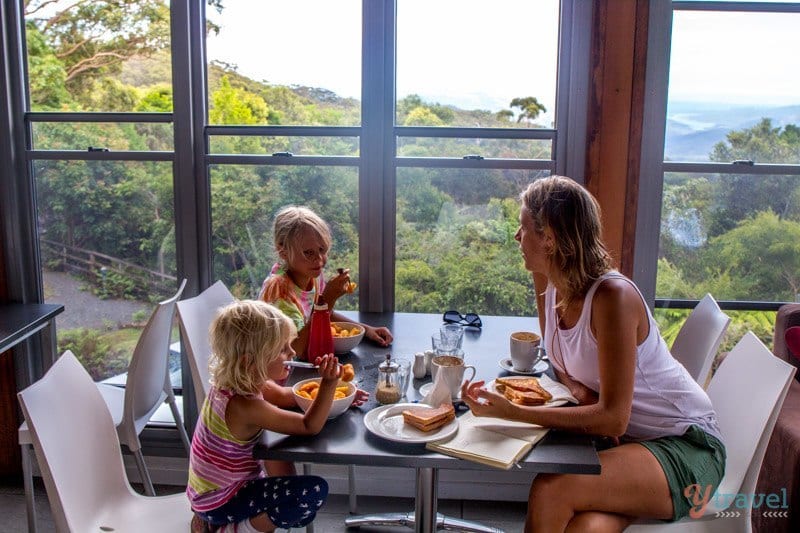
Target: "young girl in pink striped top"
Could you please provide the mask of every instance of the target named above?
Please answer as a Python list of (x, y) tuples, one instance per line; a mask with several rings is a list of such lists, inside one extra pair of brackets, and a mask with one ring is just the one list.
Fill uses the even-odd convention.
[(235, 531), (245, 533), (304, 526), (311, 522), (327, 498), (328, 484), (318, 476), (268, 476), (253, 455), (253, 449), (264, 429), (290, 435), (314, 435), (322, 429), (331, 407), (340, 372), (337, 358), (330, 354), (317, 359), (321, 381), (319, 391), (311, 407), (304, 413), (287, 410), (269, 402), (265, 389), (268, 380), (283, 380), (289, 375), (284, 363), (295, 356), (292, 343), (297, 334), (294, 323), (274, 306), (260, 301), (246, 300), (231, 304), (221, 310), (211, 325), (212, 354), (210, 364), (212, 387), (204, 403), (192, 441), (187, 492), (195, 516), (192, 522), (192, 531)]

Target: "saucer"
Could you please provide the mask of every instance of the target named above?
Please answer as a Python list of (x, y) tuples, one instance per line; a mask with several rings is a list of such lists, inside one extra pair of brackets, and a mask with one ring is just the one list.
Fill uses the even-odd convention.
[[(423, 397), (427, 395), (431, 390), (433, 386), (433, 382), (420, 386), (419, 392)], [(451, 399), (455, 401), (460, 399), (460, 391), (459, 393), (451, 398)]]
[(502, 369), (506, 371), (514, 374), (527, 375), (531, 375), (540, 374), (545, 371), (548, 367), (547, 361), (541, 360), (537, 363), (531, 371), (521, 371), (514, 369), (510, 358), (504, 358), (499, 361), (499, 365)]

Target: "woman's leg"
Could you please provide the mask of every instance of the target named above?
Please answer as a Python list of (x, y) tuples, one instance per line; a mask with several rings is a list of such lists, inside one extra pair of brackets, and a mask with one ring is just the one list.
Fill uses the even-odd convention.
[(631, 517), (644, 517), (662, 519), (671, 519), (673, 515), (672, 498), (666, 477), (660, 464), (653, 454), (641, 445), (630, 443), (599, 452), (601, 475), (547, 474), (537, 476), (531, 486), (525, 532), (551, 532), (573, 530), (620, 531), (630, 523)]

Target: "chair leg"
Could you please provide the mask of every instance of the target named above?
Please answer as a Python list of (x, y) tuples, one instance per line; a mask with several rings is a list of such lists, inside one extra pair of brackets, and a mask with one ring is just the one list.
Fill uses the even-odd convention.
[(180, 414), (174, 395), (170, 393), (167, 397), (167, 401), (170, 407), (177, 428), (188, 457), (191, 450), (191, 444)]
[(35, 498), (33, 482), (33, 476), (32, 463), (33, 449), (30, 444), (22, 444), (21, 448), (23, 479), (26, 502), (26, 508), (28, 527), (29, 533), (37, 533), (35, 503)]
[(140, 473), (141, 480), (144, 486), (145, 494), (148, 496), (155, 496), (155, 493), (151, 478), (145, 464), (143, 454), (140, 447), (139, 449), (132, 452), (136, 461), (137, 467)]
[(348, 465), (348, 485), (349, 507), (349, 511), (352, 515), (357, 513), (357, 495), (355, 483), (355, 465)]

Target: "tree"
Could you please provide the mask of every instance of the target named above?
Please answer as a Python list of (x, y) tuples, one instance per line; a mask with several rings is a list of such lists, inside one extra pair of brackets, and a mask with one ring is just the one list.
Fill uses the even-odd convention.
[(544, 105), (539, 102), (536, 97), (529, 96), (527, 97), (518, 97), (513, 99), (510, 104), (511, 108), (519, 108), (520, 110), (517, 120), (518, 123), (524, 120), (532, 123), (540, 114), (547, 111)]
[[(168, 49), (170, 42), (170, 25), (169, 2), (162, 0), (73, 0), (69, 2), (61, 2), (57, 0), (26, 0), (24, 9), (29, 28), (33, 27), (46, 38), (56, 57), (64, 67), (66, 88), (79, 100), (91, 95), (95, 80), (106, 76), (118, 74), (125, 61), (137, 57), (147, 57), (161, 50)], [(222, 0), (208, 0), (208, 4), (219, 11), (222, 9)]]

